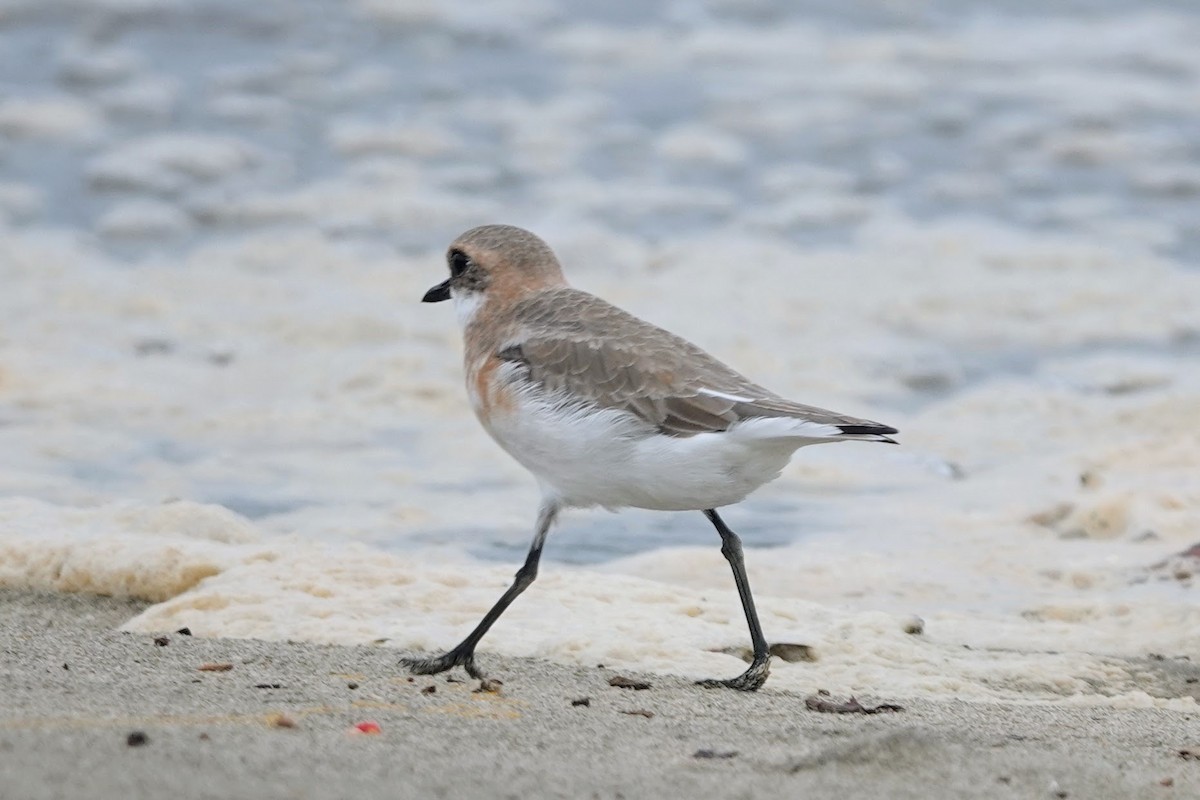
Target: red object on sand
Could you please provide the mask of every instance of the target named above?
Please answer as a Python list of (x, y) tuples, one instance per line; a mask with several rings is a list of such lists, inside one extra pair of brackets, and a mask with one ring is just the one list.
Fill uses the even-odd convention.
[(358, 732), (365, 734), (380, 734), (382, 731), (380, 725), (374, 721), (363, 721), (356, 724), (354, 727)]

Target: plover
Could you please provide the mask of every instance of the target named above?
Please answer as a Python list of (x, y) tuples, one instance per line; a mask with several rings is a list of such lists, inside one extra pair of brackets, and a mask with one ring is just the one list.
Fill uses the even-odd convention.
[(673, 511), (702, 510), (722, 538), (721, 552), (730, 564), (754, 648), (750, 669), (732, 679), (700, 681), (701, 685), (756, 691), (768, 677), (770, 654), (757, 615), (744, 564), (740, 538), (728, 528), (715, 509), (735, 503), (778, 476), (797, 448), (817, 443), (853, 440), (894, 443), (895, 427), (793, 402), (756, 384), (691, 343), (566, 283), (556, 256), (545, 242), (527, 230), (505, 225), (487, 225), (464, 232), (450, 245), (447, 255), (450, 277), (424, 294), (423, 302), (453, 301), (464, 334), (466, 386), (475, 413), (487, 432), (539, 481), (542, 499), (531, 547), (512, 584), (464, 641), (439, 657), (403, 660), (412, 672), (432, 675), (460, 665), (474, 678), (484, 677), (474, 660), (476, 645), (510, 604), (535, 580), (546, 535), (562, 508), (600, 506), (613, 510), (626, 507)]

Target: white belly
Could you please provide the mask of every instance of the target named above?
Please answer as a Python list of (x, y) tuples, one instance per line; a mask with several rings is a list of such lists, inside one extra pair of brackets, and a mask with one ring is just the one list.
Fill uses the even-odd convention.
[(538, 478), (545, 494), (568, 506), (634, 507), (658, 510), (700, 510), (738, 503), (754, 490), (778, 476), (796, 448), (812, 442), (801, 439), (765, 439), (753, 436), (750, 429), (676, 437), (660, 434), (630, 414), (616, 410), (563, 412), (562, 407), (523, 394), (511, 410), (494, 412), (481, 422), (498, 443)]

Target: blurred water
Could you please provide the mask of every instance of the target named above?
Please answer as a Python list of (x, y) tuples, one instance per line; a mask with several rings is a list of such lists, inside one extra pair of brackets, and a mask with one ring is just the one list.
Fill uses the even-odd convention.
[[(388, 22), (356, 11), (356, 4), (306, 1), (246, 4), (205, 2), (128, 5), (21, 4), (0, 27), (0, 97), (61, 93), (101, 103), (104, 127), (99, 136), (71, 148), (49, 139), (4, 141), (0, 179), (32, 184), (44, 192), (40, 221), (87, 231), (128, 192), (97, 189), (85, 167), (104, 143), (171, 129), (232, 135), (263, 151), (263, 163), (166, 198), (179, 204), (193, 226), (188, 233), (148, 243), (106, 237), (102, 245), (123, 257), (194, 245), (197, 238), (230, 234), (237, 220), (213, 220), (212, 208), (231, 194), (302, 186), (345, 172), (353, 160), (330, 144), (333, 121), (430, 123), (454, 140), (421, 156), (421, 178), (451, 193), (480, 193), (520, 214), (546, 209), (566, 169), (576, 182), (661, 186), (670, 198), (635, 210), (608, 201), (575, 211), (650, 241), (717, 227), (764, 226), (801, 244), (847, 240), (868, 220), (890, 209), (921, 220), (968, 214), (1085, 237), (1105, 236), (1114, 220), (1157, 252), (1194, 266), (1199, 255), (1200, 117), (1194, 97), (1197, 66), (1192, 47), (1200, 13), (1188, 2), (1061, 3), (1048, 12), (1038, 3), (878, 2), (516, 3), (490, 14), (456, 5), (440, 16)], [(331, 232), (425, 252), (458, 231), (453, 222), (404, 229), (359, 219), (331, 219)], [(514, 151), (511, 113), (488, 110), (496, 100), (552, 107), (549, 167)], [(733, 142), (727, 157), (666, 159), (655, 141), (673, 129), (703, 121)], [(129, 78), (113, 79), (87, 59), (114, 51), (134, 56)]]

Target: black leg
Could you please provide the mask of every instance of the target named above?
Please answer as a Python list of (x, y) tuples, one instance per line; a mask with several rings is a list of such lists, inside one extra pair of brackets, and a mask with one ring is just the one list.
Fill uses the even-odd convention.
[(440, 656), (422, 659), (404, 658), (400, 662), (415, 674), (436, 674), (461, 665), (472, 678), (483, 678), (484, 674), (474, 663), (475, 648), (478, 643), (507, 608), (536, 578), (541, 552), (547, 534), (560, 508), (555, 505), (544, 505), (539, 512), (536, 531), (525, 562), (517, 572), (513, 583), (470, 634), (454, 648)]
[(725, 680), (705, 680), (698, 683), (707, 687), (727, 687), (745, 691), (754, 691), (761, 687), (768, 677), (770, 656), (769, 649), (760, 625), (745, 569), (741, 539), (727, 527), (714, 509), (703, 511), (716, 528), (722, 539), (721, 551), (731, 566), (741, 602), (749, 628), (753, 649), (753, 658), (749, 669), (740, 676)]

